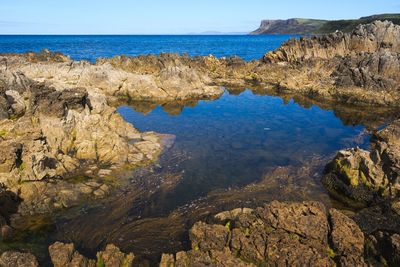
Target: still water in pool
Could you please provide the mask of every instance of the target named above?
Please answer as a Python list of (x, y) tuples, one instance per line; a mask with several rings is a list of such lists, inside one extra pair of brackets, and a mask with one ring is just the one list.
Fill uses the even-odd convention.
[(212, 190), (234, 186), (242, 186), (259, 180), (267, 170), (280, 166), (296, 165), (300, 166), (312, 157), (330, 155), (343, 148), (355, 146), (367, 146), (368, 137), (364, 132), (364, 126), (345, 126), (339, 118), (331, 111), (314, 106), (303, 108), (292, 100), (286, 103), (279, 97), (254, 95), (251, 91), (247, 90), (238, 95), (233, 95), (226, 92), (219, 100), (195, 102), (191, 107), (182, 107), (171, 104), (156, 107), (152, 110), (143, 109), (143, 103), (132, 107), (124, 106), (119, 107), (118, 111), (127, 121), (132, 123), (141, 131), (152, 131), (176, 135), (175, 145), (169, 153), (178, 153), (186, 155), (186, 159), (180, 163), (180, 167), (184, 172), (182, 180), (171, 193), (171, 197), (165, 205), (172, 208), (204, 195)]

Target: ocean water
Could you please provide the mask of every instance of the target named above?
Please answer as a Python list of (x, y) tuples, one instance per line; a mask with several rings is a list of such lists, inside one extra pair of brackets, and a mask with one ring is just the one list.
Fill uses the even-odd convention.
[(161, 36), (143, 35), (129, 35), (125, 36), (113, 35), (73, 35), (57, 36), (37, 35), (33, 36), (21, 35), (0, 35), (0, 53), (19, 53), (31, 51), (38, 52), (43, 49), (61, 52), (76, 60), (87, 60), (93, 62), (99, 57), (112, 57), (116, 55), (125, 55), (134, 56), (151, 54), (170, 53), (178, 53), (182, 54), (186, 53), (192, 56), (205, 56), (212, 54), (218, 57), (227, 57), (236, 55), (246, 60), (260, 59), (266, 52), (278, 48), (285, 41), (294, 36), (288, 35), (273, 35), (253, 36), (241, 35), (221, 36), (187, 35), (183, 36), (179, 35), (165, 35)]

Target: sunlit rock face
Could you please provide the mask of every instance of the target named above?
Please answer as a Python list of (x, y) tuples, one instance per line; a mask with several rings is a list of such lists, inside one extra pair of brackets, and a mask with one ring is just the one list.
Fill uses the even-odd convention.
[(364, 234), (353, 220), (335, 209), (327, 211), (323, 205), (317, 202), (287, 203), (275, 201), (254, 210), (248, 209), (237, 209), (215, 215), (216, 219), (220, 220), (220, 224), (208, 224), (201, 222), (196, 223), (190, 231), (190, 235), (192, 250), (185, 252), (179, 252), (175, 255), (163, 254), (160, 266), (169, 266), (173, 263), (177, 266), (192, 265), (205, 265), (217, 262), (219, 266), (230, 266), (234, 264), (240, 266), (258, 266), (268, 264), (272, 265), (317, 266), (334, 266), (338, 264), (346, 266), (366, 266), (364, 259)]
[(366, 206), (385, 198), (393, 199), (398, 197), (400, 188), (399, 180), (400, 174), (400, 136), (399, 132), (400, 126), (400, 120), (396, 120), (382, 130), (377, 132), (372, 138), (371, 143), (372, 151), (366, 151), (358, 148), (340, 151), (330, 164), (326, 168), (326, 175), (323, 180), (326, 187), (333, 195), (351, 204)]
[(33, 55), (29, 54), (16, 58), (12, 57), (3, 57), (0, 73), (1, 96), (0, 101), (5, 102), (1, 109), (2, 119), (0, 123), (0, 146), (2, 152), (0, 158), (0, 182), (15, 192), (24, 200), (20, 208), (20, 213), (47, 212), (55, 208), (69, 207), (77, 204), (82, 197), (96, 197), (108, 195), (109, 190), (105, 184), (99, 192), (102, 184), (86, 185), (67, 183), (62, 179), (87, 169), (86, 176), (95, 178), (110, 175), (113, 169), (138, 166), (154, 161), (162, 149), (161, 139), (157, 133), (140, 133), (130, 124), (124, 121), (115, 108), (108, 105), (107, 96), (99, 89), (63, 85), (58, 87), (51, 84), (35, 81), (20, 71), (22, 62), (31, 67), (50, 61), (56, 64), (70, 62), (67, 58), (46, 51), (41, 54)]

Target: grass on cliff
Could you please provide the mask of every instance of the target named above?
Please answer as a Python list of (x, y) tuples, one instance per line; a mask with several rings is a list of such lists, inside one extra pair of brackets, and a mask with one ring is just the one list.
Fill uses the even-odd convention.
[(381, 15), (377, 15), (351, 20), (341, 20), (327, 21), (321, 25), (316, 32), (321, 34), (326, 33), (330, 33), (335, 31), (338, 30), (345, 32), (349, 32), (356, 28), (358, 25), (363, 24), (367, 24), (372, 22), (376, 20), (386, 20), (391, 21), (395, 24), (400, 25), (400, 14), (383, 14)]

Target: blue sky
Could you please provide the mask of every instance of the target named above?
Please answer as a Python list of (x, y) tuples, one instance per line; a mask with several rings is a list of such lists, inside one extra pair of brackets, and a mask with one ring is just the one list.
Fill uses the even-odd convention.
[(383, 13), (400, 13), (400, 0), (333, 0), (329, 1), (321, 0), (277, 0), (273, 1), (267, 0), (163, 0), (114, 0), (110, 1), (102, 0), (0, 0), (0, 34), (181, 34), (208, 31), (233, 32), (246, 32), (256, 29), (262, 19), (283, 19), (297, 17), (331, 19), (355, 18), (372, 14)]

